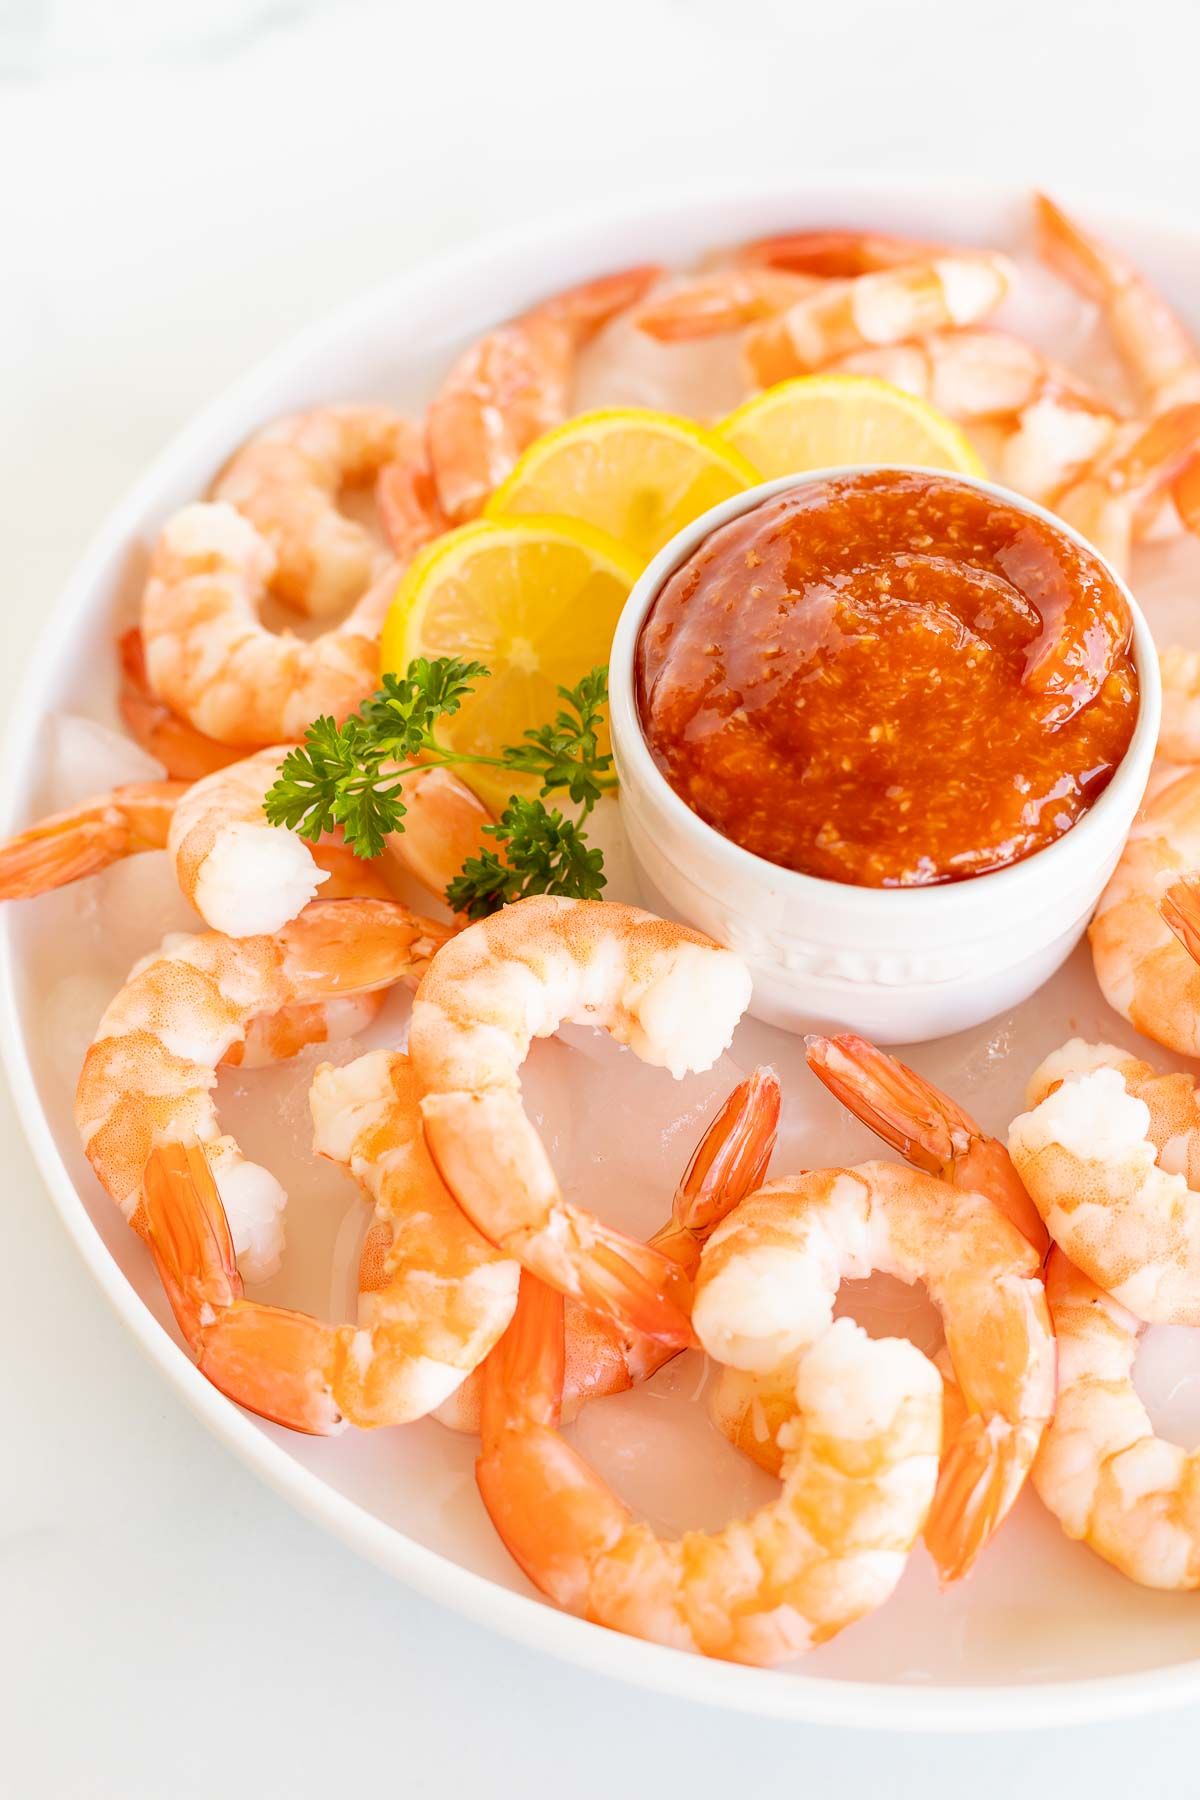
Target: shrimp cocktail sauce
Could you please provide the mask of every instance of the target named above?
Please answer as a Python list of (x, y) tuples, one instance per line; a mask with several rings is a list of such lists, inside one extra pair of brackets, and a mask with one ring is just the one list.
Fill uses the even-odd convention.
[(945, 883), (1003, 868), (1062, 837), (1097, 800), (1129, 747), (1139, 704), (1129, 611), (1120, 587), (1098, 556), (1050, 524), (975, 486), (935, 473), (883, 470), (819, 480), (773, 497), (709, 535), (665, 585), (646, 617), (635, 660), (641, 726), (659, 770), (687, 805), (725, 837), (779, 866), (848, 884), (894, 888)]

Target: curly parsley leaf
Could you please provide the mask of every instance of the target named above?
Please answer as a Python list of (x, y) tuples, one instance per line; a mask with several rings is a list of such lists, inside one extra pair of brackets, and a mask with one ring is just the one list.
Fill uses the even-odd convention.
[(403, 829), (404, 805), (399, 782), (382, 776), (383, 754), (376, 749), (360, 720), (352, 718), (339, 728), (331, 717), (320, 717), (307, 729), (304, 745), (288, 752), (276, 780), (265, 796), (264, 809), (270, 823), (287, 827), (313, 843), (339, 825), (349, 846), (360, 858), (379, 856), (389, 833)]
[[(529, 894), (552, 893), (595, 899), (605, 884), (602, 853), (588, 846), (581, 827), (604, 790), (615, 786), (611, 756), (598, 748), (607, 694), (607, 670), (596, 667), (572, 688), (559, 688), (562, 705), (551, 723), (526, 731), (521, 742), (492, 757), (455, 750), (437, 738), (438, 722), (455, 714), (487, 671), (483, 664), (458, 658), (416, 659), (402, 676), (387, 674), (380, 689), (340, 726), (323, 716), (308, 727), (303, 745), (289, 752), (263, 804), (268, 820), (313, 841), (339, 826), (351, 850), (363, 859), (380, 855), (390, 834), (404, 830), (403, 775), (411, 772), (415, 759), (432, 766), (485, 765), (537, 778), (542, 799), (512, 798), (498, 822), (486, 829), (498, 844), (467, 861), (446, 892), (450, 904), (474, 919)], [(564, 790), (580, 812), (575, 821), (545, 806), (542, 798)]]
[(518, 899), (548, 893), (586, 899), (598, 899), (605, 884), (602, 851), (589, 847), (578, 824), (556, 810), (549, 810), (540, 800), (512, 798), (496, 824), (483, 828), (503, 846), (503, 855), (489, 849), (467, 860), (447, 890), (448, 904), (474, 921)]
[(476, 681), (490, 673), (482, 663), (455, 658), (419, 658), (410, 663), (404, 675), (385, 674), (381, 689), (362, 705), (358, 716), (371, 739), (396, 760), (415, 757), (431, 746), (438, 721), (459, 711), (463, 700), (473, 691)]
[(539, 776), (543, 796), (565, 787), (573, 803), (591, 807), (611, 782), (604, 779), (612, 768), (612, 755), (599, 753), (598, 734), (607, 697), (607, 670), (601, 666), (590, 671), (574, 688), (559, 687), (558, 693), (569, 709), (560, 709), (551, 723), (525, 731), (522, 743), (505, 749), (503, 763), (514, 770)]

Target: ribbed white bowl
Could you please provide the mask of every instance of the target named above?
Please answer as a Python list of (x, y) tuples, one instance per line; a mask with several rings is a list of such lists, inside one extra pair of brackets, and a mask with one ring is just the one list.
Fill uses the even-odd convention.
[[(1021, 1002), (1046, 982), (1075, 946), (1120, 853), (1145, 787), (1159, 731), (1161, 694), (1157, 653), (1143, 615), (1119, 576), (1132, 616), (1141, 705), (1131, 744), (1108, 787), (1072, 830), (1047, 848), (1005, 869), (944, 886), (895, 890), (849, 886), (784, 869), (747, 851), (704, 822), (673, 790), (649, 753), (637, 712), (634, 661), (643, 623), (662, 587), (711, 532), (773, 496), (853, 469), (841, 468), (772, 480), (720, 504), (678, 533), (649, 564), (622, 611), (610, 663), (611, 725), (625, 829), (649, 890), (669, 913), (704, 930), (745, 957), (754, 978), (753, 1015), (792, 1031), (854, 1029), (882, 1043), (916, 1042), (961, 1031)], [(959, 477), (1080, 542), (1079, 535), (1043, 508), (991, 482)]]

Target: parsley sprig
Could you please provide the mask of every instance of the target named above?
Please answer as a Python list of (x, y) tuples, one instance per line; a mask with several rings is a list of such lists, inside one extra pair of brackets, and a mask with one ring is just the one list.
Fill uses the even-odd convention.
[[(331, 717), (319, 717), (307, 730), (303, 745), (289, 752), (263, 804), (268, 820), (313, 841), (340, 826), (348, 845), (360, 858), (379, 856), (389, 835), (404, 830), (403, 776), (416, 766), (484, 765), (539, 779), (539, 798), (511, 797), (499, 819), (485, 830), (498, 845), (468, 859), (447, 890), (448, 903), (471, 918), (482, 917), (511, 901), (542, 892), (596, 899), (605, 884), (602, 852), (588, 846), (582, 827), (599, 797), (616, 785), (611, 755), (599, 751), (599, 736), (607, 694), (607, 670), (596, 667), (572, 688), (559, 688), (562, 705), (552, 722), (530, 730), (495, 757), (460, 752), (439, 739), (437, 725), (455, 713), (488, 671), (483, 664), (456, 658), (415, 659), (403, 676), (387, 674), (382, 687), (339, 727)], [(554, 794), (565, 795), (579, 811), (574, 819), (543, 803)]]

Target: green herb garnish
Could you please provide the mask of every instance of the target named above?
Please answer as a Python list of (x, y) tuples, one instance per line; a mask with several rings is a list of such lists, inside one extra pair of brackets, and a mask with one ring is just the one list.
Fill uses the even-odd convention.
[[(453, 714), (488, 671), (482, 664), (455, 658), (413, 660), (403, 676), (386, 675), (382, 687), (339, 727), (330, 717), (319, 717), (306, 731), (304, 745), (289, 752), (263, 804), (267, 819), (311, 841), (340, 826), (350, 850), (364, 859), (380, 855), (389, 834), (404, 831), (403, 775), (415, 767), (483, 765), (539, 778), (539, 799), (512, 797), (497, 822), (484, 830), (497, 841), (497, 848), (468, 859), (447, 890), (448, 903), (474, 920), (515, 900), (541, 892), (596, 899), (605, 884), (602, 852), (588, 847), (582, 828), (598, 798), (616, 785), (611, 755), (599, 752), (599, 736), (607, 694), (607, 670), (596, 667), (572, 688), (558, 689), (564, 704), (552, 722), (524, 733), (522, 741), (493, 758), (457, 751), (437, 738), (438, 723)], [(574, 820), (544, 805), (544, 799), (562, 793), (579, 809)]]

